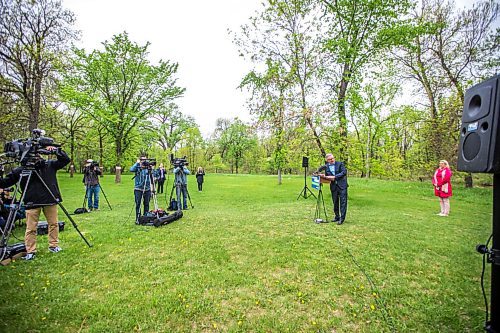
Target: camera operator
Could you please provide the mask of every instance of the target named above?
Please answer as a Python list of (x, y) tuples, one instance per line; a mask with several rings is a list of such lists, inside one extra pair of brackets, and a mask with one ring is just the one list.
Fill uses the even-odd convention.
[(134, 180), (135, 178), (134, 190), (136, 210), (136, 223), (138, 224), (141, 213), (140, 211), (141, 201), (143, 201), (143, 211), (145, 215), (149, 210), (149, 205), (151, 197), (151, 193), (152, 175), (150, 171), (152, 166), (149, 162), (146, 157), (142, 157), (136, 161), (136, 162), (130, 169), (131, 172), (135, 172)]
[[(190, 174), (189, 169), (185, 166), (187, 165), (183, 163), (176, 166), (173, 170), (175, 177), (175, 182), (177, 201), (177, 206), (179, 210), (184, 209), (182, 210), (187, 210), (187, 177), (186, 175)], [(182, 194), (182, 205), (181, 207), (181, 192)]]
[(85, 165), (83, 182), (86, 187), (86, 194), (88, 202), (88, 210), (90, 211), (94, 210), (95, 211), (99, 210), (99, 196), (100, 190), (99, 177), (102, 173), (100, 169), (98, 164), (91, 159), (88, 159)]
[[(60, 148), (49, 146), (45, 148), (48, 152), (55, 153), (57, 160), (44, 160), (38, 153), (35, 169), (50, 190), (48, 190), (36, 174), (32, 174), (27, 185), (25, 176), (20, 184), (21, 190), (26, 190), (23, 202), (26, 209), (26, 223), (25, 242), (27, 254), (23, 259), (28, 260), (35, 259), (36, 249), (37, 226), (42, 209), (47, 220), (49, 228), (48, 229), (49, 252), (56, 253), (62, 250), (59, 246), (58, 206), (58, 202), (62, 202), (62, 200), (56, 176), (57, 170), (64, 168), (70, 161), (68, 155)], [(16, 184), (19, 180), (24, 167), (15, 168), (15, 169), (0, 180), (0, 188), (8, 187)]]

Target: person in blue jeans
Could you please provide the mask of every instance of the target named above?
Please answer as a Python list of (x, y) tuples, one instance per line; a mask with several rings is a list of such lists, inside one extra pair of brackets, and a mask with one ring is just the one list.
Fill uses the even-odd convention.
[[(188, 168), (184, 165), (179, 165), (174, 168), (173, 172), (175, 176), (175, 183), (177, 200), (178, 206), (177, 204), (178, 210), (184, 209), (182, 210), (187, 210), (187, 175), (191, 173)], [(181, 193), (182, 195), (182, 207), (181, 204)]]
[(147, 157), (141, 157), (130, 169), (130, 171), (135, 173), (134, 180), (135, 180), (134, 187), (134, 191), (136, 210), (136, 224), (139, 224), (139, 219), (141, 215), (140, 206), (141, 208), (141, 202), (143, 202), (143, 211), (145, 215), (149, 210), (149, 205), (151, 197), (151, 189), (153, 181), (153, 176), (147, 162)]
[(88, 204), (88, 210), (90, 211), (95, 210), (96, 212), (99, 208), (99, 196), (100, 190), (99, 177), (102, 173), (98, 164), (91, 159), (87, 159), (84, 170), (84, 176), (83, 181), (86, 187), (86, 193)]

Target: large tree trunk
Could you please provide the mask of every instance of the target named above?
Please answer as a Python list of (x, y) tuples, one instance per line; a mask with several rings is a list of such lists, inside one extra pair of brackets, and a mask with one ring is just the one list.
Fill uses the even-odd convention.
[(42, 78), (42, 74), (38, 71), (37, 76), (34, 80), (33, 103), (32, 113), (30, 116), (30, 121), (29, 128), (31, 132), (34, 128), (38, 128), (41, 100)]
[(73, 178), (74, 174), (75, 167), (74, 166), (74, 152), (75, 148), (74, 137), (74, 131), (70, 131), (71, 138), (70, 139), (70, 160), (71, 158), (70, 167), (70, 178)]
[(116, 155), (117, 161), (115, 169), (115, 183), (121, 183), (121, 177), (122, 169), (121, 165), (122, 157), (122, 151), (121, 138), (117, 138), (117, 140), (115, 140), (116, 148)]
[[(104, 151), (103, 144), (103, 136), (100, 129), (99, 132), (99, 153), (100, 165), (101, 171), (103, 171), (103, 149)], [(101, 173), (100, 177), (102, 177), (104, 176), (104, 172), (102, 172)], [(121, 177), (120, 180), (121, 182)], [(116, 182), (116, 179), (115, 180)]]
[(344, 79), (341, 80), (340, 86), (337, 105), (339, 121), (339, 131), (341, 142), (340, 142), (338, 159), (343, 159), (345, 162), (347, 158), (346, 154), (347, 148), (347, 135), (348, 137), (347, 128), (347, 124), (345, 103), (346, 95), (347, 91), (348, 81)]
[(282, 185), (282, 172), (281, 168), (278, 168), (278, 185)]

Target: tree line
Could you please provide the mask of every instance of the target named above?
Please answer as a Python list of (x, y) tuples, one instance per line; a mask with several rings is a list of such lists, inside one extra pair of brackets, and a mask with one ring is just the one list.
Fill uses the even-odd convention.
[(192, 166), (204, 166), (209, 172), (256, 173), (277, 174), (279, 184), (283, 173), (300, 173), (302, 156), (309, 156), (313, 165), (320, 164), (326, 152), (332, 152), (347, 164), (350, 173), (365, 177), (405, 178), (428, 177), (439, 159), (447, 159), (453, 166), (456, 162), (460, 124), (465, 91), (470, 86), (498, 73), (500, 32), (497, 19), (500, 6), (495, 0), (478, 1), (470, 8), (458, 8), (453, 1), (421, 0), (268, 0), (239, 30), (229, 32), (239, 55), (253, 64), (253, 69), (242, 78), (239, 89), (248, 92), (247, 108), (253, 117), (249, 124), (237, 119), (216, 119), (216, 128), (210, 137), (204, 139), (194, 118), (184, 115), (176, 102), (186, 90), (177, 83), (178, 64), (165, 59), (153, 64), (148, 57), (149, 42), (142, 46), (131, 40), (125, 31), (103, 41), (101, 49), (85, 50), (72, 46), (79, 36), (74, 27), (75, 16), (57, 0), (0, 0), (0, 141), (29, 136), (31, 129), (43, 128), (66, 148), (71, 158), (72, 172), (77, 171), (88, 157), (96, 159), (120, 181), (121, 170), (134, 162), (138, 154), (144, 154), (168, 165), (168, 155), (186, 156)]

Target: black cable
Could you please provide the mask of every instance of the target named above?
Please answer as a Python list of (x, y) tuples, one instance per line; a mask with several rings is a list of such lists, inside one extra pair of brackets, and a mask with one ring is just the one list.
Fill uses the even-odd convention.
[(381, 294), (371, 277), (360, 264), (353, 255), (350, 251), (348, 247), (343, 244), (338, 237), (334, 237), (337, 242), (339, 243), (342, 248), (344, 248), (351, 258), (353, 263), (357, 266), (360, 272), (365, 276), (371, 287), (372, 295), (375, 294), (375, 299), (380, 308), (383, 310), (382, 313), (384, 321), (387, 323), (392, 333), (393, 332), (397, 332), (395, 327), (393, 318), (390, 315), (385, 303), (384, 299)]
[[(486, 252), (484, 253), (483, 254), (482, 266), (481, 279), (481, 288), (485, 305), (485, 323), (487, 324), (489, 321), (489, 306), (484, 285), (484, 278), (486, 265), (486, 261), (488, 253)], [(493, 234), (491, 234), (486, 243), (485, 247), (488, 248), (490, 242), (493, 236)]]

